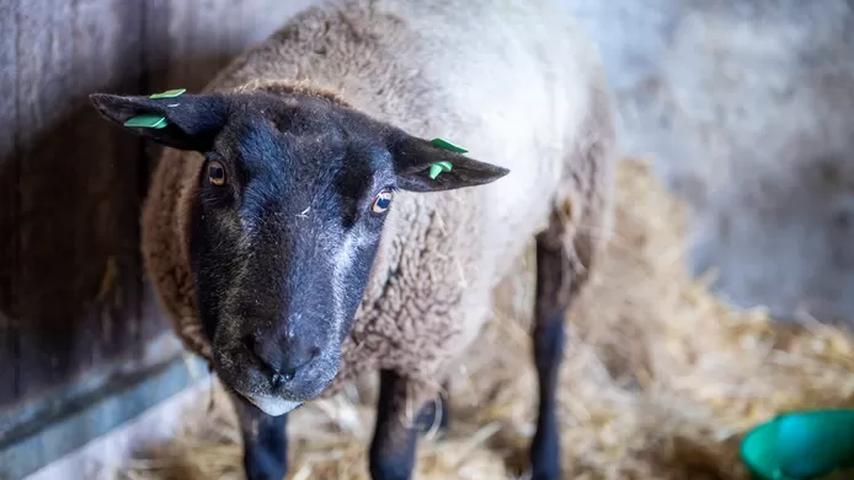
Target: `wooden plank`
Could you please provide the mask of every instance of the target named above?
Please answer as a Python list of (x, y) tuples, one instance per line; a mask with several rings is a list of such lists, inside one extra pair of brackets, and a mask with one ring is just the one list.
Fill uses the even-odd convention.
[(4, 32), (0, 37), (0, 93), (0, 124), (8, 127), (0, 129), (0, 364), (5, 367), (0, 369), (0, 405), (6, 400), (16, 397), (18, 392), (16, 362), (17, 364), (18, 338), (17, 331), (12, 321), (16, 308), (14, 304), (14, 279), (18, 253), (17, 236), (12, 233), (18, 210), (18, 167), (15, 146), (15, 129), (17, 113), (16, 97), (17, 93), (17, 53), (16, 46), (18, 1), (10, 1), (0, 2), (0, 31)]
[(291, 16), (319, 0), (295, 0), (284, 2), (273, 0), (247, 0), (240, 2), (225, 0), (155, 0), (147, 3), (146, 38), (159, 40), (149, 42), (148, 67), (152, 89), (157, 90), (170, 87), (185, 87), (193, 90), (202, 88), (222, 68), (232, 59), (247, 48), (262, 41), (286, 22)]
[(71, 26), (67, 19), (71, 17), (71, 7), (68, 3), (49, 5), (44, 1), (20, 2), (18, 14), (18, 93), (17, 97), (18, 117), (17, 125), (20, 203), (19, 221), (15, 225), (20, 246), (19, 261), (15, 275), (16, 287), (17, 320), (20, 324), (19, 376), (22, 380), (19, 395), (24, 396), (35, 387), (40, 387), (68, 374), (74, 362), (65, 357), (73, 338), (71, 328), (82, 313), (74, 295), (77, 279), (63, 274), (74, 254), (75, 233), (67, 222), (77, 207), (76, 170), (69, 152), (73, 150), (68, 134), (55, 126), (69, 123), (68, 95), (71, 81)]
[[(138, 187), (136, 161), (139, 155), (139, 144), (104, 124), (87, 103), (86, 94), (119, 86), (134, 88), (139, 82), (138, 44), (141, 32), (138, 22), (132, 20), (135, 6), (118, 0), (74, 3), (41, 1), (21, 2), (18, 17), (18, 112), (20, 219), (16, 226), (21, 248), (15, 279), (18, 314), (21, 322), (19, 376), (26, 379), (17, 395), (26, 397), (58, 384), (110, 357), (134, 342), (137, 332), (139, 277), (137, 238)], [(116, 161), (127, 158), (127, 167)]]
[(213, 20), (217, 14), (221, 14), (223, 2), (217, 1), (185, 0), (180, 2), (172, 1), (156, 1), (148, 3), (146, 30), (145, 38), (158, 40), (147, 42), (147, 49), (149, 88), (153, 91), (174, 87), (182, 87), (195, 91), (201, 89), (216, 71), (227, 61), (228, 53), (222, 46), (224, 36), (221, 32), (227, 31), (233, 19), (226, 17), (220, 17), (218, 22)]
[[(0, 323), (0, 364), (13, 366), (0, 374), (0, 405), (37, 395), (121, 355), (138, 352), (145, 341), (162, 331), (166, 322), (153, 304), (149, 289), (142, 287), (138, 245), (138, 219), (140, 199), (146, 188), (151, 148), (101, 121), (87, 104), (86, 95), (94, 91), (138, 93), (176, 86), (200, 89), (231, 59), (250, 44), (261, 41), (297, 10), (314, 1), (279, 2), (272, 0), (160, 0), (128, 2), (124, 0), (81, 0), (69, 2), (7, 0), (0, 5), (0, 54), (2, 58), (0, 116), (7, 127), (0, 134), (0, 228)], [(14, 329), (8, 318), (18, 320)]]
[[(124, 0), (99, 0), (77, 4), (74, 19), (74, 64), (75, 91), (81, 95), (80, 120), (74, 123), (73, 135), (77, 143), (78, 161), (88, 162), (90, 169), (84, 181), (89, 191), (86, 210), (96, 212), (87, 234), (95, 243), (89, 253), (104, 259), (92, 307), (97, 317), (90, 328), (95, 332), (96, 343), (89, 353), (93, 366), (141, 344), (139, 321), (139, 304), (142, 284), (138, 242), (139, 234), (138, 214), (140, 205), (139, 177), (141, 169), (141, 141), (103, 122), (89, 105), (85, 97), (93, 91), (138, 88), (142, 78), (141, 43), (143, 31), (140, 19), (144, 6), (142, 2), (128, 2)], [(103, 192), (102, 197), (92, 196), (91, 192)]]
[[(132, 373), (105, 384), (103, 389), (89, 391), (89, 395), (75, 400), (80, 407), (66, 415), (44, 422), (39, 429), (11, 435), (5, 442), (0, 435), (0, 479), (15, 479), (22, 478), (48, 463), (53, 462), (99, 436), (104, 434), (184, 389), (194, 382), (201, 382), (208, 378), (205, 366), (201, 360), (190, 361), (177, 354), (153, 364), (144, 363), (135, 367)], [(45, 478), (77, 478), (53, 465), (54, 472), (62, 474)], [(41, 413), (39, 420), (50, 415), (50, 411)], [(108, 460), (105, 455), (102, 460)]]

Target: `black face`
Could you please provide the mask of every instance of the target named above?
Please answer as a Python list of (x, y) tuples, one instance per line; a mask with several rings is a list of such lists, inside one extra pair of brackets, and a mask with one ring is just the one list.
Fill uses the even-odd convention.
[[(381, 237), (385, 217), (395, 190), (433, 191), (487, 183), (507, 173), (504, 169), (465, 158), (371, 119), (328, 98), (285, 92), (258, 91), (248, 94), (185, 96), (167, 100), (93, 95), (94, 104), (110, 119), (121, 122), (144, 113), (164, 116), (169, 124), (164, 128), (133, 128), (139, 133), (170, 146), (201, 151), (206, 159), (198, 179), (198, 197), (191, 217), (191, 269), (195, 279), (201, 322), (212, 345), (214, 368), (225, 383), (270, 414), (279, 415), (320, 394), (337, 373), (342, 345), (362, 296)], [(434, 162), (450, 162), (454, 168), (433, 179), (428, 172)]]
[(373, 122), (351, 122), (345, 109), (330, 109), (327, 102), (308, 98), (298, 105), (259, 115), (253, 102), (243, 108), (244, 114), (233, 114), (208, 153), (199, 180), (199, 201), (193, 214), (191, 252), (204, 330), (212, 341), (216, 370), (225, 382), (248, 397), (269, 397), (297, 402), (316, 397), (336, 375), (342, 341), (348, 332), (378, 247), (389, 196), (396, 186), (390, 156)]

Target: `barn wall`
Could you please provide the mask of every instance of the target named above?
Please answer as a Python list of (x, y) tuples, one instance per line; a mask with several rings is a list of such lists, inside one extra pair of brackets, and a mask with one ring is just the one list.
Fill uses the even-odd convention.
[(138, 217), (155, 149), (99, 119), (86, 100), (91, 92), (144, 93), (172, 87), (199, 88), (234, 55), (265, 37), (307, 1), (243, 0), (0, 0), (0, 267), (0, 449), (20, 442), (69, 410), (69, 404), (95, 392), (81, 391), (81, 384), (104, 389), (176, 355), (177, 342), (153, 342), (169, 330), (143, 280), (140, 263)]
[(648, 157), (665, 183), (691, 207), (691, 263), (696, 273), (711, 273), (715, 290), (739, 306), (765, 305), (777, 318), (836, 320), (854, 327), (854, 239), (854, 0), (564, 0), (600, 49), (619, 110), (620, 140), (627, 153)]

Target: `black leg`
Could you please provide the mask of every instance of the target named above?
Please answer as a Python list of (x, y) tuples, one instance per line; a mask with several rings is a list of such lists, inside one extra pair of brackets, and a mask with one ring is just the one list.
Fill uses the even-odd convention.
[(237, 413), (244, 445), (244, 466), (247, 480), (282, 480), (287, 472), (287, 459), (286, 414), (277, 417), (269, 416), (239, 395), (232, 393), (231, 399)]
[(370, 471), (373, 480), (407, 480), (411, 478), (415, 460), (417, 431), (410, 418), (406, 418), (407, 403), (414, 400), (408, 396), (408, 381), (391, 370), (382, 370), (381, 374), (379, 399), (377, 409), (377, 420), (373, 439), (370, 449)]
[(536, 432), (531, 447), (532, 480), (551, 480), (560, 478), (560, 450), (559, 427), (557, 416), (556, 391), (558, 386), (558, 376), (565, 343), (564, 320), (568, 304), (572, 294), (570, 283), (571, 271), (562, 237), (563, 230), (554, 218), (550, 229), (537, 236), (537, 275), (535, 325), (533, 333), (533, 342), (535, 361), (539, 384), (539, 408)]

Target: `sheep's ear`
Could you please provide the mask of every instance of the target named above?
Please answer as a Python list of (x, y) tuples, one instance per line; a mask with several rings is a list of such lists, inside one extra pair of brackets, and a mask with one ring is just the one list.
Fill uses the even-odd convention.
[(107, 94), (92, 94), (89, 99), (104, 117), (121, 125), (135, 133), (167, 146), (188, 150), (206, 151), (211, 148), (215, 137), (226, 123), (228, 115), (228, 103), (222, 95), (189, 95), (167, 96), (161, 94), (149, 96), (123, 96)]
[(398, 187), (404, 190), (426, 192), (447, 190), (490, 183), (509, 173), (508, 169), (469, 158), (463, 155), (465, 150), (442, 139), (436, 139), (429, 141), (407, 135), (393, 144), (392, 152)]

